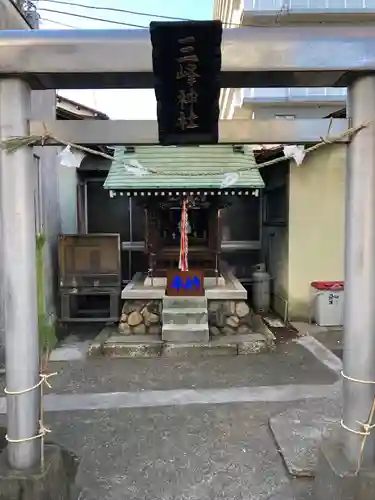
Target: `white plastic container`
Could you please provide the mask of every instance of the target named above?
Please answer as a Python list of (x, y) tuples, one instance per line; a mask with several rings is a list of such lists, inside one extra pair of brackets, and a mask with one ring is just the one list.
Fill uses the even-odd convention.
[(343, 326), (344, 306), (344, 282), (334, 281), (336, 282), (315, 282), (311, 283), (312, 306), (311, 313), (311, 318), (318, 326)]

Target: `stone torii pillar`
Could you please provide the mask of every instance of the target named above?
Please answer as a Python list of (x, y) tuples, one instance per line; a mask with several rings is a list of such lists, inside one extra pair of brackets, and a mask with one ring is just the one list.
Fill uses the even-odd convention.
[[(39, 347), (37, 303), (35, 213), (33, 174), (33, 155), (31, 147), (22, 147), (18, 151), (8, 154), (0, 148), (0, 221), (1, 299), (4, 311), (4, 321), (6, 353), (6, 387), (10, 393), (20, 393), (39, 383)], [(8, 460), (11, 467), (18, 470), (28, 469), (40, 463), (40, 439), (30, 439), (39, 433), (39, 413), (40, 391), (36, 389), (17, 395), (7, 395), (7, 416)], [(15, 136), (27, 136), (31, 107), (30, 102), (31, 92), (28, 84), (19, 79), (0, 79), (0, 136), (2, 140)]]
[(374, 497), (375, 485), (375, 429), (366, 436), (364, 424), (370, 424), (369, 419), (375, 396), (375, 75), (360, 77), (349, 86), (347, 112), (350, 119), (350, 126), (355, 127), (367, 122), (367, 126), (356, 133), (348, 145), (346, 173), (345, 224), (345, 292), (343, 380), (343, 411), (341, 427), (330, 439), (323, 443), (319, 459), (315, 485), (315, 500), (366, 500)]

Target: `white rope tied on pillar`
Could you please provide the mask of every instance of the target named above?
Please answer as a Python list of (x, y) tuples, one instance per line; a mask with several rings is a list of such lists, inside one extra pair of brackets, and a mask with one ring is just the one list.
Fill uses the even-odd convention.
[(53, 431), (44, 425), (44, 420), (43, 416), (44, 412), (43, 401), (43, 387), (45, 384), (48, 388), (52, 388), (52, 387), (49, 381), (50, 378), (57, 375), (57, 372), (47, 374), (45, 373), (40, 373), (40, 381), (36, 384), (26, 389), (18, 391), (9, 391), (6, 387), (3, 392), (8, 396), (19, 396), (40, 388), (41, 393), (40, 404), (39, 432), (35, 435), (17, 439), (9, 437), (7, 433), (5, 436), (6, 441), (10, 443), (22, 443), (35, 440), (37, 439), (41, 439), (41, 464), (42, 470), (44, 467), (44, 437)]
[[(352, 433), (363, 437), (362, 441), (356, 469), (355, 474), (358, 474), (362, 464), (362, 459), (366, 444), (367, 439), (371, 434), (372, 430), (375, 429), (375, 423), (373, 423), (375, 412), (375, 397), (369, 412), (369, 416), (367, 422), (355, 421), (360, 427), (361, 425), (361, 430), (358, 430), (351, 428), (344, 423), (342, 418), (340, 422), (341, 427), (347, 431)], [(364, 380), (349, 376), (342, 371), (341, 372), (341, 376), (345, 379), (355, 383), (369, 385), (375, 385), (375, 381), (369, 380)]]
[(53, 376), (57, 375), (57, 371), (53, 373), (47, 374), (41, 373), (40, 376), (40, 380), (38, 383), (31, 387), (20, 391), (10, 391), (6, 388), (4, 389), (4, 393), (8, 395), (14, 396), (21, 395), (36, 389), (44, 384), (49, 388), (52, 388), (51, 384), (50, 384), (48, 379)]

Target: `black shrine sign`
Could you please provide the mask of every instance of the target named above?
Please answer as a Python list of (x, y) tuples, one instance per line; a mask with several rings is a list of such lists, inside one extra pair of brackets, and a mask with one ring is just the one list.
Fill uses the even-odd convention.
[(150, 36), (151, 36), (155, 93), (157, 102), (157, 112), (159, 131), (159, 141), (161, 145), (187, 145), (214, 144), (218, 143), (218, 133), (221, 57), (222, 25), (221, 21), (183, 21), (181, 22), (150, 22)]

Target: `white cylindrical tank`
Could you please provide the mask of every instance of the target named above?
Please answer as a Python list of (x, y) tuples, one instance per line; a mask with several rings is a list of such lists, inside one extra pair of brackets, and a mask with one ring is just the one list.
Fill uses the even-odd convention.
[(254, 271), (252, 275), (252, 297), (253, 307), (256, 312), (261, 312), (265, 313), (269, 311), (270, 307), (271, 295), (271, 287), (270, 289), (271, 276), (266, 272), (265, 268), (265, 264), (257, 264)]

